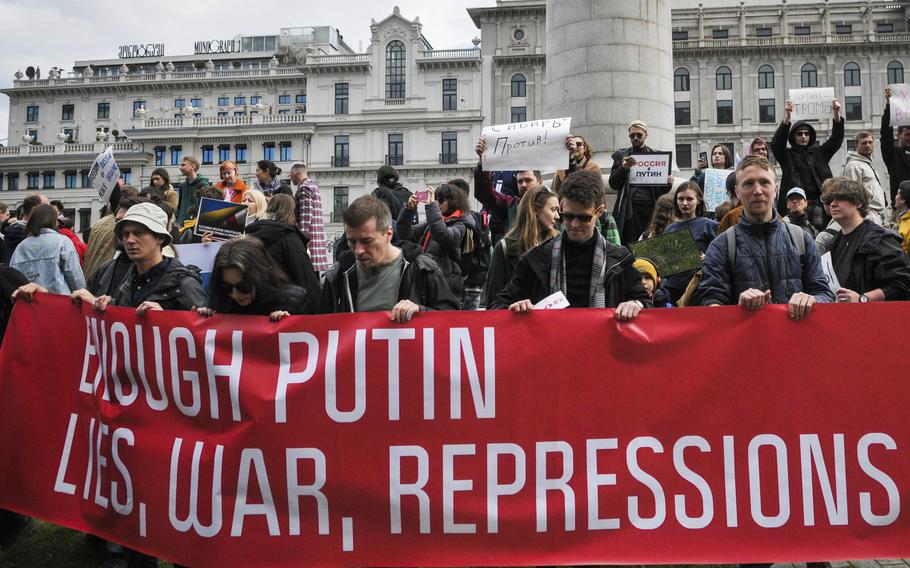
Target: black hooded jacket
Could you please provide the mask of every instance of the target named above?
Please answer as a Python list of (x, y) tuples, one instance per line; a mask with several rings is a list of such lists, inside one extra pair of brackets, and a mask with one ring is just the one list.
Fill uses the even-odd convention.
[[(804, 188), (808, 202), (818, 202), (820, 198), (821, 186), (824, 181), (832, 177), (829, 162), (841, 147), (844, 137), (844, 118), (840, 116), (840, 120), (834, 121), (830, 137), (822, 144), (818, 144), (816, 131), (812, 125), (804, 121), (799, 121), (791, 125), (782, 121), (771, 142), (771, 149), (782, 170), (778, 196), (778, 211), (784, 216), (787, 212), (787, 192), (794, 187)], [(809, 143), (804, 146), (798, 146), (795, 142), (794, 133), (801, 128), (807, 128), (810, 134)]]
[(254, 222), (246, 228), (246, 234), (261, 240), (265, 246), (268, 253), (284, 270), (290, 282), (305, 289), (308, 296), (313, 299), (313, 306), (317, 304), (321, 294), (319, 279), (314, 269), (307, 250), (308, 239), (296, 226), (278, 221), (265, 219)]

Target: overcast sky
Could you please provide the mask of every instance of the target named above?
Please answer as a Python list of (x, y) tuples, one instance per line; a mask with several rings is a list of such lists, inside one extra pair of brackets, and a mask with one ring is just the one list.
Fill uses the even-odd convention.
[[(165, 43), (165, 55), (192, 54), (194, 41), (209, 39), (229, 39), (238, 34), (251, 35), (277, 34), (282, 27), (329, 25), (338, 29), (349, 46), (356, 51), (369, 47), (371, 18), (379, 21), (391, 14), (396, 4), (406, 19), (420, 18), (425, 36), (435, 49), (472, 48), (471, 39), (480, 33), (466, 12), (466, 7), (495, 6), (495, 0), (445, 0), (438, 2), (411, 0), (388, 1), (384, 0), (307, 0), (295, 2), (268, 0), (224, 0), (217, 2), (188, 2), (184, 0), (158, 0), (154, 2), (125, 2), (121, 0), (32, 0), (28, 2), (0, 0), (0, 88), (11, 87), (17, 69), (24, 71), (28, 65), (40, 67), (43, 79), (54, 65), (69, 71), (76, 60), (117, 58), (119, 45), (157, 43)], [(0, 93), (0, 144), (7, 145), (8, 117), (8, 98)]]

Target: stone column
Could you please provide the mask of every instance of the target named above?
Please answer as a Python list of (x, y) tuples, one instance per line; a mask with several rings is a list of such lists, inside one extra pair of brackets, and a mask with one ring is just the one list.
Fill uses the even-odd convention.
[(632, 120), (641, 119), (649, 125), (648, 145), (656, 149), (674, 151), (675, 145), (673, 75), (670, 0), (547, 0), (547, 81), (544, 92), (545, 117), (572, 117), (572, 130), (586, 136), (595, 150), (595, 161), (605, 170), (611, 166), (610, 154), (617, 149), (629, 146), (627, 127)]

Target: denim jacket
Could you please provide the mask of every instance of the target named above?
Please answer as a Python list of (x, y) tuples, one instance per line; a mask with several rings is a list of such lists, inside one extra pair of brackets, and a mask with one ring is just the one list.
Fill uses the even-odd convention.
[(73, 291), (85, 287), (86, 283), (76, 250), (71, 241), (66, 237), (51, 229), (42, 229), (38, 236), (29, 236), (17, 246), (9, 265), (20, 271), (32, 282), (41, 285), (51, 293), (60, 294), (69, 294)]

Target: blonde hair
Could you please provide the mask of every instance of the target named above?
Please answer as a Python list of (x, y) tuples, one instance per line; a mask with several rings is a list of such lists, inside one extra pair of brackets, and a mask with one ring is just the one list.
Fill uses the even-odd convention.
[(264, 218), (267, 210), (268, 204), (264, 194), (260, 190), (254, 189), (248, 189), (245, 195), (250, 195), (252, 198), (256, 206), (256, 212), (253, 214), (258, 218)]

